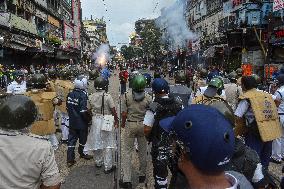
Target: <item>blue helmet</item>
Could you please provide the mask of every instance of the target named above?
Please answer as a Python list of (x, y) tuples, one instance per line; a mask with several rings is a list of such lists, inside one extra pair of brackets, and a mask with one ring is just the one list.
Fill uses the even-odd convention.
[(169, 86), (168, 82), (164, 79), (160, 78), (157, 78), (153, 81), (152, 86), (152, 90), (155, 94), (168, 93), (169, 91)]
[(143, 75), (145, 78), (148, 86), (150, 86), (152, 78), (150, 74), (148, 73), (144, 73)]

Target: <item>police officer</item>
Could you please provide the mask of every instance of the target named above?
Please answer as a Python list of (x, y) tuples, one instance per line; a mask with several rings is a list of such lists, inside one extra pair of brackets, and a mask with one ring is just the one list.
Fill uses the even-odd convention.
[(223, 94), (224, 84), (222, 79), (218, 77), (217, 77), (215, 78), (214, 78), (209, 82), (208, 87), (205, 88), (204, 92), (199, 95), (193, 99), (192, 104), (207, 104), (211, 102), (212, 101), (216, 101), (225, 100), (225, 98)]
[(55, 87), (57, 104), (59, 104), (55, 107), (55, 111), (57, 112), (59, 120), (60, 127), (62, 132), (62, 143), (66, 143), (67, 144), (69, 132), (69, 118), (66, 107), (66, 102), (68, 93), (74, 89), (74, 84), (70, 82), (71, 76), (71, 74), (69, 70), (63, 69), (60, 73), (60, 77), (59, 79), (55, 81)]
[(192, 90), (185, 85), (186, 79), (186, 75), (185, 71), (181, 70), (175, 74), (175, 85), (171, 85), (170, 88), (170, 95), (178, 100), (182, 103), (184, 107), (186, 107), (190, 104), (191, 104), (190, 100)]
[(139, 144), (138, 149), (140, 166), (139, 181), (140, 183), (144, 183), (146, 178), (146, 168), (147, 164), (146, 160), (147, 150), (147, 142), (145, 136), (144, 137), (143, 121), (146, 111), (152, 100), (151, 96), (144, 92), (146, 85), (146, 78), (142, 75), (138, 75), (133, 78), (132, 83), (132, 89), (123, 95), (122, 96), (121, 104), (122, 114), (122, 118), (121, 127), (124, 128), (123, 135), (124, 140), (122, 142), (122, 146), (125, 151), (122, 153), (126, 156), (122, 157), (123, 173), (123, 180), (119, 183), (122, 188), (132, 188), (131, 179), (131, 154), (133, 150), (134, 146), (134, 141), (136, 137)]
[[(211, 188), (254, 189), (242, 174), (235, 172), (225, 172), (225, 169), (228, 165), (233, 155), (235, 144), (234, 132), (232, 128), (232, 124), (217, 110), (209, 106), (199, 105), (192, 105), (179, 112), (176, 116), (161, 120), (159, 123), (166, 133), (172, 133), (175, 143), (173, 151), (177, 160), (180, 173), (187, 181), (186, 183), (181, 183), (184, 185), (174, 185), (173, 188), (180, 188), (184, 189), (195, 188)], [(206, 138), (206, 140), (199, 140), (202, 138)]]
[(241, 86), (237, 85), (237, 74), (235, 72), (231, 72), (228, 76), (228, 78), (230, 81), (230, 83), (229, 84), (225, 84), (224, 87), (226, 89), (224, 89), (226, 97), (226, 99), (228, 103), (232, 108), (235, 112), (236, 107), (238, 103), (238, 99), (242, 92)]
[(281, 132), (277, 108), (270, 94), (260, 91), (256, 90), (256, 81), (254, 77), (250, 76), (243, 76), (241, 80), (243, 93), (240, 97), (240, 101), (235, 112), (237, 122), (237, 126), (235, 129), (236, 135), (244, 135), (246, 145), (247, 145), (257, 152), (260, 157), (264, 169), (268, 169), (272, 148), (272, 141), (280, 137), (281, 136)]
[[(96, 92), (89, 96), (90, 105), (93, 113), (92, 124), (88, 137), (88, 139), (83, 152), (90, 151), (94, 151), (95, 155), (95, 162), (97, 167), (100, 167), (104, 165), (104, 172), (107, 174), (114, 170), (113, 161), (113, 151), (115, 147), (114, 127), (117, 128), (118, 126), (118, 119), (115, 107), (115, 104), (112, 97), (109, 93), (105, 92), (106, 84), (107, 86), (107, 82), (103, 77), (99, 77), (94, 80), (94, 85)], [(111, 128), (105, 129), (102, 124), (106, 114), (108, 116), (112, 115), (115, 121), (110, 124)]]
[(284, 120), (284, 74), (281, 74), (276, 77), (276, 81), (278, 88), (275, 93), (274, 95), (275, 99), (275, 102), (278, 109), (278, 113), (280, 118), (280, 122), (282, 131), (281, 137), (273, 141), (272, 148), (272, 154), (271, 158), (272, 162), (279, 164), (281, 164), (282, 160), (284, 157), (284, 138), (283, 134)]
[(237, 75), (237, 83), (240, 87), (241, 85), (241, 80), (243, 73), (243, 72), (242, 68), (238, 68), (236, 71)]
[(80, 157), (88, 160), (92, 159), (92, 156), (83, 154), (83, 150), (87, 139), (88, 131), (88, 125), (91, 120), (91, 117), (87, 108), (88, 98), (86, 90), (88, 85), (86, 76), (78, 76), (74, 82), (75, 87), (73, 91), (68, 94), (66, 104), (69, 117), (69, 129), (68, 144), (67, 159), (67, 163), (69, 167), (75, 165), (75, 148), (78, 138), (79, 140), (79, 145), (78, 152), (80, 155)]
[(23, 94), (25, 93), (27, 88), (26, 85), (26, 81), (24, 81), (24, 73), (19, 70), (18, 70), (14, 72), (15, 76), (15, 80), (10, 83), (7, 87), (7, 93), (14, 94)]
[(146, 85), (145, 92), (152, 96), (153, 96), (151, 84), (152, 84), (152, 78), (151, 74), (147, 73), (144, 73), (143, 76), (145, 77), (146, 81)]
[(153, 167), (153, 173), (155, 181), (155, 189), (167, 188), (168, 184), (167, 182), (168, 170), (168, 166), (174, 176), (175, 174), (174, 165), (171, 164), (172, 161), (169, 152), (171, 148), (171, 142), (169, 136), (165, 133), (163, 129), (160, 128), (159, 121), (165, 118), (176, 115), (182, 108), (182, 104), (174, 98), (168, 95), (169, 91), (169, 87), (168, 82), (164, 79), (158, 78), (153, 81), (152, 85), (152, 89), (155, 95), (154, 102), (150, 105), (150, 109), (147, 111), (143, 121), (144, 127), (144, 132), (149, 141), (152, 142), (152, 147), (151, 151)]
[(98, 70), (97, 69), (93, 69), (89, 71), (89, 83), (88, 90), (88, 94), (93, 94), (95, 92), (94, 87), (94, 82), (96, 78), (100, 76), (100, 74)]
[(29, 134), (28, 129), (33, 123), (37, 116), (37, 109), (33, 101), (29, 98), (23, 95), (14, 95), (12, 96), (8, 96), (0, 99), (0, 134), (1, 152), (0, 157), (1, 165), (0, 178), (1, 176), (0, 188), (10, 189), (21, 188), (36, 188), (59, 189), (61, 181), (60, 174), (55, 159), (54, 152), (49, 142), (44, 138), (33, 134)]
[(53, 100), (57, 97), (55, 92), (46, 92), (47, 82), (47, 78), (42, 74), (34, 74), (30, 76), (29, 76), (27, 80), (28, 93), (26, 91), (25, 95), (29, 97), (34, 101), (37, 106), (39, 115), (37, 119), (33, 124), (31, 128), (31, 133), (42, 136), (46, 136), (49, 140), (51, 143), (52, 147), (56, 150), (58, 147), (58, 141), (55, 135), (56, 129), (53, 116), (54, 110), (55, 101)]

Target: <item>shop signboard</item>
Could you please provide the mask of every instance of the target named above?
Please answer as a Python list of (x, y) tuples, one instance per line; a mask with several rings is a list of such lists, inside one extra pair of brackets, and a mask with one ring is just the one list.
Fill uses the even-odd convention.
[(60, 23), (57, 19), (50, 15), (48, 15), (48, 23), (49, 23), (57, 27), (58, 29), (60, 27)]

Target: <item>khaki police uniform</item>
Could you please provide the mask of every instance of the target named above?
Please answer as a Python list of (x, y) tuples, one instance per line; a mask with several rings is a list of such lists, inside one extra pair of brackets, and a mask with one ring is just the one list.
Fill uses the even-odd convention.
[(196, 97), (192, 100), (192, 104), (201, 104), (208, 105), (212, 103), (213, 101), (217, 101), (224, 100), (224, 98), (223, 98), (217, 94), (213, 97), (211, 98), (209, 98), (204, 95), (200, 95)]
[(39, 136), (29, 134), (25, 134), (14, 131), (4, 131), (0, 129), (0, 144), (1, 148), (0, 163), (1, 161), (0, 170), (0, 189), (39, 189), (41, 184), (43, 184), (46, 186), (55, 186), (61, 182), (61, 179), (57, 165), (55, 160), (54, 151), (51, 146), (47, 140)]
[(131, 155), (133, 151), (135, 138), (137, 138), (138, 144), (138, 148), (140, 167), (140, 175), (145, 177), (147, 164), (146, 160), (147, 152), (147, 142), (144, 133), (144, 128), (143, 121), (148, 107), (152, 101), (152, 97), (145, 92), (145, 98), (141, 101), (138, 102), (134, 100), (132, 94), (132, 90), (131, 90), (122, 95), (121, 106), (122, 112), (127, 112), (127, 119), (125, 128), (123, 132), (123, 136), (122, 147), (124, 151), (124, 157), (122, 157), (123, 173), (123, 182), (131, 182), (131, 173), (132, 169), (131, 160)]
[(38, 135), (43, 136), (54, 134), (56, 130), (53, 117), (54, 109), (52, 101), (56, 96), (56, 92), (45, 92), (41, 90), (37, 90), (35, 91), (30, 91), (25, 94), (25, 95), (29, 97), (33, 100), (36, 105), (38, 110), (38, 114), (37, 121), (35, 121), (32, 125), (31, 129), (31, 133)]

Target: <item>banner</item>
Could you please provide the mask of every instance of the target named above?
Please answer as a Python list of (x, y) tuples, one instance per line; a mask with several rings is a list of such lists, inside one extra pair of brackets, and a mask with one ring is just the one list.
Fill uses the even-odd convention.
[(273, 3), (273, 12), (280, 10), (284, 8), (284, 0), (274, 0)]

